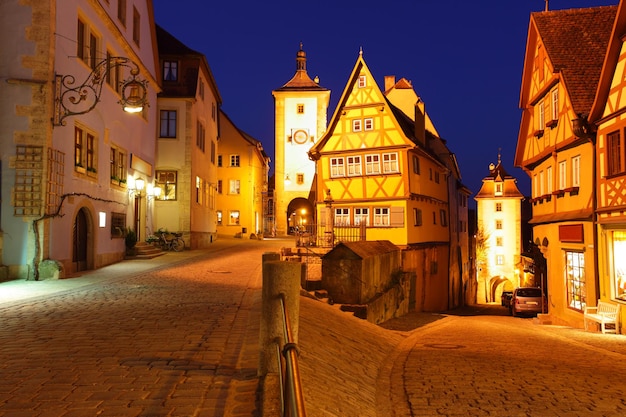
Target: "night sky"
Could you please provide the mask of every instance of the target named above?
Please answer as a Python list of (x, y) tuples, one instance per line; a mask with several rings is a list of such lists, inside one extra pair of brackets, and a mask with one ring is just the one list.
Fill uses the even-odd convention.
[[(170, 0), (153, 0), (156, 22), (189, 47), (206, 55), (223, 100), (222, 108), (239, 128), (262, 142), (273, 163), (274, 151), (274, 105), (271, 92), (288, 82), (295, 72), (295, 58), (301, 41), (307, 56), (307, 70), (312, 79), (319, 75), (320, 85), (332, 90), (328, 116), (330, 120), (361, 49), (365, 60), (382, 90), (386, 74), (410, 80), (415, 90), (425, 103), (427, 112), (441, 136), (458, 158), (463, 182), (476, 194), (491, 162), (496, 162), (500, 148), (505, 169), (517, 178), (521, 192), (530, 195), (530, 180), (524, 172), (513, 165), (521, 114), (518, 108), (521, 78), (530, 13), (546, 9), (545, 0), (402, 0), (349, 2), (322, 0), (306, 2), (280, 0), (269, 2), (245, 1), (216, 2), (203, 0), (181, 0), (174, 6)], [(549, 10), (615, 5), (619, 0), (549, 0)]]

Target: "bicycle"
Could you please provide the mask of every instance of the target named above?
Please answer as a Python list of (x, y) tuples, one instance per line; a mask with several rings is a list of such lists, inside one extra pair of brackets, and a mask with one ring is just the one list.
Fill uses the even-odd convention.
[(185, 242), (182, 238), (182, 233), (170, 233), (166, 231), (160, 230), (155, 233), (159, 239), (159, 244), (162, 250), (172, 250), (177, 252), (183, 250), (185, 246)]

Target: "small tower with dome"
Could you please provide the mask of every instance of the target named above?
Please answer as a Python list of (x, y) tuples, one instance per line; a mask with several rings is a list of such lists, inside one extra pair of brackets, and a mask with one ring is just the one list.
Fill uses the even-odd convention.
[(522, 242), (522, 223), (521, 205), (524, 197), (517, 185), (517, 180), (506, 171), (502, 164), (500, 151), (496, 164), (491, 163), (489, 167), (489, 174), (483, 178), (481, 188), (474, 198), (477, 204), (476, 260), (477, 298), (478, 303), (500, 302), (501, 291), (510, 291), (523, 284), (520, 274), (520, 255), (523, 251)]

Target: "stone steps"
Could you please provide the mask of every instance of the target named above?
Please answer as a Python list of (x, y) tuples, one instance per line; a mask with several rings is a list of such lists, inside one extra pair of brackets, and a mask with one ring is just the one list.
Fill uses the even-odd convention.
[(127, 255), (124, 259), (151, 259), (162, 255), (165, 253), (161, 249), (146, 242), (137, 242), (135, 246), (135, 255)]

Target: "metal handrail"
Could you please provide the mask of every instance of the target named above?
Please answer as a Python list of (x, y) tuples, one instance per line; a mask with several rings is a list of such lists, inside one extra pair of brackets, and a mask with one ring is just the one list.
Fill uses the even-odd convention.
[(281, 292), (280, 297), (281, 306), (283, 314), (283, 331), (285, 343), (281, 350), (284, 357), (284, 377), (282, 377), (283, 370), (282, 361), (280, 365), (281, 371), (281, 377), (280, 381), (282, 412), (283, 416), (287, 415), (291, 417), (305, 417), (306, 413), (297, 358), (298, 352), (297, 344), (293, 340), (289, 317), (285, 302), (285, 295)]

